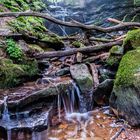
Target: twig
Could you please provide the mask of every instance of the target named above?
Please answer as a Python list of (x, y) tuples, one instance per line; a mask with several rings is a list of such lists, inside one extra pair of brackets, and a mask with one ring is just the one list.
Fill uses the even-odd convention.
[(125, 132), (125, 128), (123, 127), (121, 128), (120, 129), (111, 139), (112, 140), (116, 140), (120, 135), (124, 130)]

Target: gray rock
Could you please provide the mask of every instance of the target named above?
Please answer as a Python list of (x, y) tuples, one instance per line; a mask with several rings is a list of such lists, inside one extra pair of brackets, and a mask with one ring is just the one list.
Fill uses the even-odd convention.
[(8, 101), (8, 108), (10, 109), (19, 107), (18, 108), (18, 109), (23, 107), (36, 101), (40, 99), (45, 98), (52, 96), (55, 96), (59, 94), (63, 94), (66, 93), (66, 92), (68, 88), (72, 88), (72, 86), (73, 86), (71, 81), (69, 80), (67, 81), (61, 82), (54, 85), (52, 85), (46, 88), (36, 91), (32, 91), (32, 94), (31, 92), (28, 96), (28, 94), (20, 99), (16, 100), (12, 100)]
[(18, 43), (19, 43), (19, 47), (20, 47), (22, 51), (26, 53), (27, 52), (31, 49), (28, 48), (28, 44), (23, 40), (19, 40)]
[(93, 87), (93, 82), (94, 84), (92, 76), (89, 71), (87, 66), (84, 64), (77, 64), (72, 66), (71, 65), (70, 70), (72, 78), (76, 81), (76, 83), (80, 89), (81, 93), (80, 94), (80, 109), (81, 107), (80, 111), (83, 112), (89, 111), (92, 110), (92, 106), (93, 102), (92, 103)]
[(70, 73), (70, 68), (68, 67), (61, 69), (57, 71), (55, 75), (58, 76), (62, 76)]
[(109, 103), (109, 98), (111, 94), (113, 87), (114, 80), (112, 79), (106, 79), (104, 82), (100, 83), (96, 89), (93, 94), (93, 98), (95, 102), (99, 105), (105, 105)]
[(72, 65), (70, 68), (71, 75), (72, 77), (76, 82), (80, 89), (82, 93), (87, 93), (93, 90), (93, 80), (92, 76), (89, 71), (87, 66), (84, 64), (75, 64), (77, 65)]

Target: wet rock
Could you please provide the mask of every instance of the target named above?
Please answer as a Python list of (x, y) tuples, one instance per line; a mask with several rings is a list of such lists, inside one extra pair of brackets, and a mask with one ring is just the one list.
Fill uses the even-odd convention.
[(128, 52), (124, 55), (120, 63), (120, 64), (116, 77), (113, 89), (110, 100), (110, 104), (115, 114), (125, 118), (128, 122), (129, 124), (133, 126), (137, 126), (140, 125), (140, 49), (139, 49)]
[(105, 81), (99, 84), (99, 85), (95, 90), (93, 94), (94, 94), (93, 97), (94, 101), (99, 105), (105, 105), (109, 103), (109, 98), (112, 91), (113, 87), (114, 80), (110, 79), (106, 79)]
[(50, 123), (50, 118), (52, 117), (50, 112), (52, 110), (47, 111), (41, 111), (37, 113), (30, 115), (26, 114), (26, 112), (22, 114), (22, 116), (17, 112), (16, 111), (15, 117), (10, 117), (9, 123), (7, 119), (7, 122), (6, 122), (1, 119), (0, 122), (0, 128), (3, 127), (4, 129), (14, 131), (12, 130), (21, 131), (27, 130), (34, 131), (42, 131), (47, 128)]
[(70, 67), (70, 69), (71, 75), (74, 80), (75, 80), (79, 87), (82, 93), (86, 93), (91, 91), (93, 88), (93, 80), (91, 75), (89, 71), (87, 66), (84, 64), (77, 64)]
[(0, 126), (0, 138), (5, 139), (3, 140), (7, 139), (7, 131), (4, 127)]
[(60, 82), (54, 85), (50, 85), (50, 86), (37, 91), (32, 91), (28, 96), (28, 94), (25, 96), (20, 98), (20, 99), (8, 101), (8, 106), (10, 109), (18, 107), (18, 109), (23, 107), (24, 106), (25, 106), (40, 99), (43, 99), (51, 96), (55, 96), (59, 94), (63, 94), (66, 93), (68, 88), (72, 88), (72, 82), (69, 80), (61, 82)]
[(89, 71), (87, 66), (84, 64), (77, 64), (70, 67), (70, 72), (72, 77), (76, 82), (80, 89), (81, 93), (80, 98), (80, 102), (82, 110), (80, 111), (84, 112), (88, 111), (92, 109), (92, 99), (93, 89), (93, 85), (94, 83), (91, 75)]
[(58, 76), (62, 76), (70, 73), (70, 68), (68, 67), (61, 69), (57, 71), (55, 75)]
[(115, 72), (110, 70), (103, 67), (100, 67), (99, 70), (100, 80), (99, 78), (100, 82), (102, 82), (107, 79), (114, 79), (115, 75)]
[(39, 62), (38, 60), (38, 65), (39, 69), (44, 70), (44, 69), (48, 69), (50, 65), (50, 62), (47, 60), (40, 60)]

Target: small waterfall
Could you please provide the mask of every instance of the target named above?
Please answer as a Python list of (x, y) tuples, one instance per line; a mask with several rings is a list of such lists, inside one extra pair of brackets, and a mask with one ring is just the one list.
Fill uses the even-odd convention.
[(58, 115), (60, 121), (61, 115), (61, 105), (62, 103), (66, 116), (69, 114), (75, 113), (75, 112), (79, 113), (83, 113), (88, 112), (87, 109), (87, 103), (89, 107), (90, 106), (93, 106), (91, 105), (88, 104), (92, 104), (90, 103), (92, 102), (88, 102), (88, 103), (85, 100), (79, 89), (77, 85), (73, 82), (72, 85), (73, 85), (71, 89), (67, 89), (67, 92), (64, 94), (58, 95), (57, 99)]
[[(71, 89), (68, 89), (66, 93), (62, 95), (58, 95), (58, 99), (57, 103), (58, 107), (58, 114), (60, 121), (61, 115), (62, 117), (60, 110), (61, 112), (61, 103), (62, 103), (65, 113), (65, 119), (69, 122), (74, 123), (76, 124), (75, 128), (73, 132), (73, 134), (78, 135), (80, 131), (81, 139), (81, 140), (85, 140), (87, 137), (87, 127), (89, 123), (93, 120), (93, 117), (90, 115), (93, 113), (87, 112), (86, 111), (86, 107), (87, 103), (84, 103), (83, 96), (82, 96), (80, 91), (77, 85), (73, 82), (72, 87)], [(80, 113), (84, 111), (86, 112), (82, 113)]]
[(58, 116), (60, 122), (61, 120), (61, 99), (59, 93), (58, 96), (58, 100), (57, 104), (58, 108)]
[(9, 113), (8, 108), (7, 102), (8, 98), (8, 96), (5, 96), (3, 102), (4, 107), (2, 117), (2, 123), (6, 125), (5, 126), (7, 130), (7, 140), (11, 140), (11, 131), (10, 124), (11, 122)]
[(5, 98), (4, 96), (4, 101), (3, 102), (4, 108), (2, 116), (2, 120), (3, 122), (7, 122), (10, 123), (10, 117), (7, 104), (8, 96), (6, 96)]

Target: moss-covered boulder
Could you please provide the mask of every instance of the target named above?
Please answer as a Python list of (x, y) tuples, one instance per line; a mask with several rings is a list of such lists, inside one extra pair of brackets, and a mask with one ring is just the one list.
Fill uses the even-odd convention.
[(116, 77), (113, 89), (110, 100), (110, 105), (114, 111), (118, 115), (123, 117), (133, 126), (135, 126), (140, 125), (140, 50), (138, 47), (138, 49), (127, 52), (123, 57), (120, 63), (118, 71)]
[(25, 78), (31, 78), (33, 76), (37, 75), (38, 71), (37, 62), (35, 61), (28, 61), (24, 63), (26, 64), (14, 64), (12, 60), (4, 58), (0, 58), (0, 88), (14, 87), (15, 86), (22, 83), (22, 82), (26, 80)]
[(129, 50), (135, 49), (140, 46), (140, 29), (136, 29), (134, 30), (128, 31), (128, 32), (125, 39), (124, 40), (123, 45), (124, 49), (124, 53), (125, 52)]

